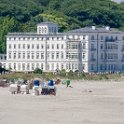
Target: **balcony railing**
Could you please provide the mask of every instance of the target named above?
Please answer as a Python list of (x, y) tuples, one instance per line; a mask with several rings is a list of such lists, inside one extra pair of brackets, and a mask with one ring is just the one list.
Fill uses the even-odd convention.
[(96, 51), (96, 48), (92, 48), (89, 50), (93, 51)]
[(105, 39), (105, 42), (113, 42), (117, 41), (117, 39)]
[(95, 58), (91, 58), (92, 63), (93, 62), (97, 60)]

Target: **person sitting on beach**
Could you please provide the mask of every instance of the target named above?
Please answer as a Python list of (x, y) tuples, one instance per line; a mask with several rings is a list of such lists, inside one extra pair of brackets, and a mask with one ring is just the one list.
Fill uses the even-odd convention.
[(49, 94), (51, 95), (55, 95), (56, 94), (56, 90), (54, 89), (56, 89), (54, 85), (54, 81), (53, 80), (49, 80), (48, 84)]
[(43, 82), (41, 86), (42, 88), (41, 94), (43, 95), (47, 95), (48, 93), (48, 84), (45, 82)]

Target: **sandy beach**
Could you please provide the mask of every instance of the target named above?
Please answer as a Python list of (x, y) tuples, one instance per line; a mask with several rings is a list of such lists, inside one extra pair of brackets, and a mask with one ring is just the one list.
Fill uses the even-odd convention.
[(0, 124), (124, 124), (124, 82), (119, 82), (91, 81), (75, 81), (70, 84), (74, 87), (72, 88), (66, 88), (66, 86), (61, 84), (57, 86), (57, 96), (35, 96), (31, 94), (25, 95), (19, 94), (13, 95), (8, 92), (8, 88), (0, 88)]

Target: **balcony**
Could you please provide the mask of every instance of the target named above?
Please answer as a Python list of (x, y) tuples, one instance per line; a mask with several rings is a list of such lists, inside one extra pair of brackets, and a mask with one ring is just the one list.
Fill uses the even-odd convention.
[(97, 60), (95, 58), (90, 58), (92, 59), (89, 61), (94, 62)]
[(96, 48), (90, 48), (90, 51), (96, 51)]
[(117, 39), (105, 39), (105, 42), (113, 42), (117, 41)]

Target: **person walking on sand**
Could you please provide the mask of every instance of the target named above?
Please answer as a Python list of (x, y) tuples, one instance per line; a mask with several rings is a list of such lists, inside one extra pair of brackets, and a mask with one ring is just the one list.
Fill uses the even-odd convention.
[(71, 87), (71, 88), (73, 87), (69, 84), (71, 83), (70, 79), (67, 79), (66, 82), (66, 87)]

